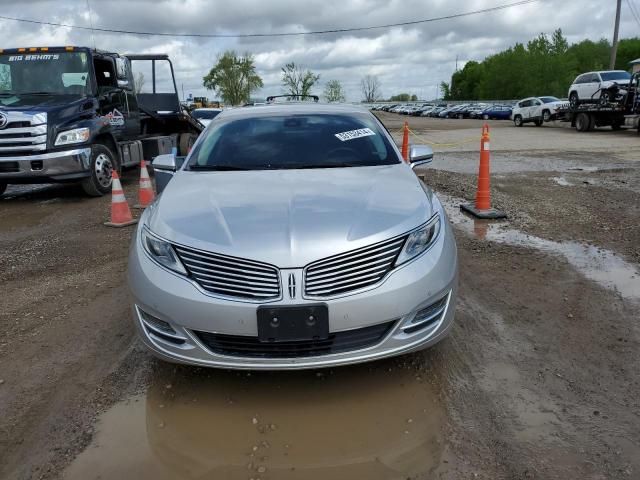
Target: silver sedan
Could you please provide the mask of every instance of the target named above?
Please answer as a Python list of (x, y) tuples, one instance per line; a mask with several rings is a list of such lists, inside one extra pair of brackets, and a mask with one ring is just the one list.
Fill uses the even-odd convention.
[(429, 162), (433, 154), (428, 146), (412, 146), (409, 165), (404, 162), (389, 133), (371, 113), (358, 107), (301, 103), (228, 110), (215, 118), (184, 161), (166, 154), (153, 161), (158, 188), (162, 191), (156, 202), (143, 213), (130, 250), (129, 275), (135, 323), (145, 345), (158, 356), (169, 361), (205, 366), (244, 369), (302, 369), (357, 363), (424, 349), (444, 338), (452, 326), (457, 292), (457, 254), (453, 232), (437, 196), (417, 178), (410, 167)]

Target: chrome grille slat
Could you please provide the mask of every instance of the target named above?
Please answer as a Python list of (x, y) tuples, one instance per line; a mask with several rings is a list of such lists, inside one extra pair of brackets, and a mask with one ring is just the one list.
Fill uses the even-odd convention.
[(235, 260), (235, 257), (226, 257), (214, 254), (204, 254), (190, 250), (186, 250), (181, 247), (177, 247), (182, 253), (189, 256), (203, 259), (206, 261), (213, 261), (234, 266), (242, 265), (245, 268), (253, 269), (259, 271), (263, 271), (271, 273), (271, 269), (260, 264), (246, 261), (242, 259)]
[[(264, 274), (242, 269), (235, 269), (231, 267), (227, 266), (221, 267), (216, 265), (216, 271), (222, 274), (233, 274), (237, 276), (243, 276), (247, 278), (263, 278), (267, 280), (270, 280), (277, 277), (277, 275), (272, 275)], [(192, 267), (194, 270), (205, 271), (211, 271), (211, 263), (190, 259), (190, 263), (194, 263)], [(244, 273), (236, 273), (238, 272), (246, 272)]]
[(46, 113), (34, 113), (10, 111), (5, 113), (8, 121), (6, 127), (0, 130), (0, 153), (9, 153), (16, 152), (28, 154), (28, 153), (46, 150), (47, 136), (47, 117)]
[(209, 292), (220, 295), (261, 301), (280, 297), (280, 284), (278, 271), (276, 267), (249, 260), (196, 250), (186, 247), (174, 245), (174, 249), (187, 270), (191, 278), (197, 282), (203, 289)]
[(384, 278), (393, 267), (394, 262), (407, 236), (403, 236), (358, 249), (314, 262), (305, 268), (304, 288), (305, 294), (309, 297), (318, 297), (325, 298), (361, 289), (377, 283)]
[(365, 261), (372, 258), (378, 258), (387, 254), (389, 250), (393, 250), (398, 247), (400, 242), (394, 242), (394, 244), (385, 245), (384, 247), (369, 251), (364, 252), (353, 256), (331, 261), (323, 265), (323, 267), (317, 270), (330, 270), (336, 268), (340, 268), (353, 263), (358, 263), (361, 259)]
[(360, 259), (356, 262), (351, 262), (344, 265), (350, 267), (348, 268), (335, 267), (328, 270), (326, 269), (319, 269), (316, 275), (316, 271), (314, 269), (313, 276), (314, 280), (320, 278), (335, 276), (336, 272), (345, 273), (363, 268), (363, 265), (369, 266), (373, 266), (389, 262), (389, 255), (388, 253), (381, 257), (379, 255), (371, 259), (372, 261), (368, 262), (367, 259)]
[(378, 277), (382, 274), (388, 269), (389, 265), (388, 264), (383, 267), (377, 269), (372, 272), (367, 274), (356, 273), (348, 276), (340, 277), (340, 281), (335, 281), (335, 278), (330, 280), (326, 280), (322, 282), (317, 282), (309, 283), (308, 287), (319, 288), (330, 286), (337, 286), (354, 281), (359, 281), (357, 280), (362, 279), (374, 277)]

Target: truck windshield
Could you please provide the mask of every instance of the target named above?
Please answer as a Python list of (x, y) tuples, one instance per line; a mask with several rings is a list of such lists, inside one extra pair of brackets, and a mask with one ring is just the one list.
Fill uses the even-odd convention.
[(353, 167), (398, 164), (400, 159), (372, 115), (355, 114), (310, 114), (270, 115), (225, 119), (204, 133), (205, 137), (199, 142), (189, 161), (188, 170), (250, 170)]
[(18, 95), (33, 94), (86, 95), (90, 93), (89, 70), (89, 61), (86, 52), (65, 52), (47, 53), (43, 52), (30, 54), (0, 54), (0, 94), (9, 93)]

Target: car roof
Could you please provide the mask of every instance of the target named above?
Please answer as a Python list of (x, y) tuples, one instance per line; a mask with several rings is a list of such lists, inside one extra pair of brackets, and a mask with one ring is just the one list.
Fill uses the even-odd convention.
[(279, 103), (269, 104), (262, 106), (258, 109), (250, 108), (240, 108), (223, 111), (224, 118), (244, 118), (258, 116), (274, 116), (286, 114), (335, 114), (342, 115), (367, 113), (371, 115), (367, 109), (361, 106), (346, 104), (333, 104), (302, 102), (298, 103), (292, 102), (287, 103)]

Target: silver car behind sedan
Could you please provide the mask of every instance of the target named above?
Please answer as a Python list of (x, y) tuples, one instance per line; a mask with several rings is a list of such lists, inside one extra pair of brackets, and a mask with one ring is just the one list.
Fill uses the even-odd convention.
[(154, 162), (157, 184), (162, 191), (156, 202), (143, 213), (130, 250), (129, 277), (135, 322), (144, 344), (159, 357), (171, 361), (211, 367), (246, 369), (303, 369), (357, 363), (423, 349), (443, 339), (450, 330), (454, 315), (457, 286), (457, 254), (453, 232), (437, 196), (414, 175), (411, 166), (430, 161), (430, 147), (413, 146), (410, 153), (412, 165), (405, 163), (387, 130), (370, 112), (355, 106), (290, 103), (224, 111), (213, 120), (182, 164), (174, 156), (159, 156)]

